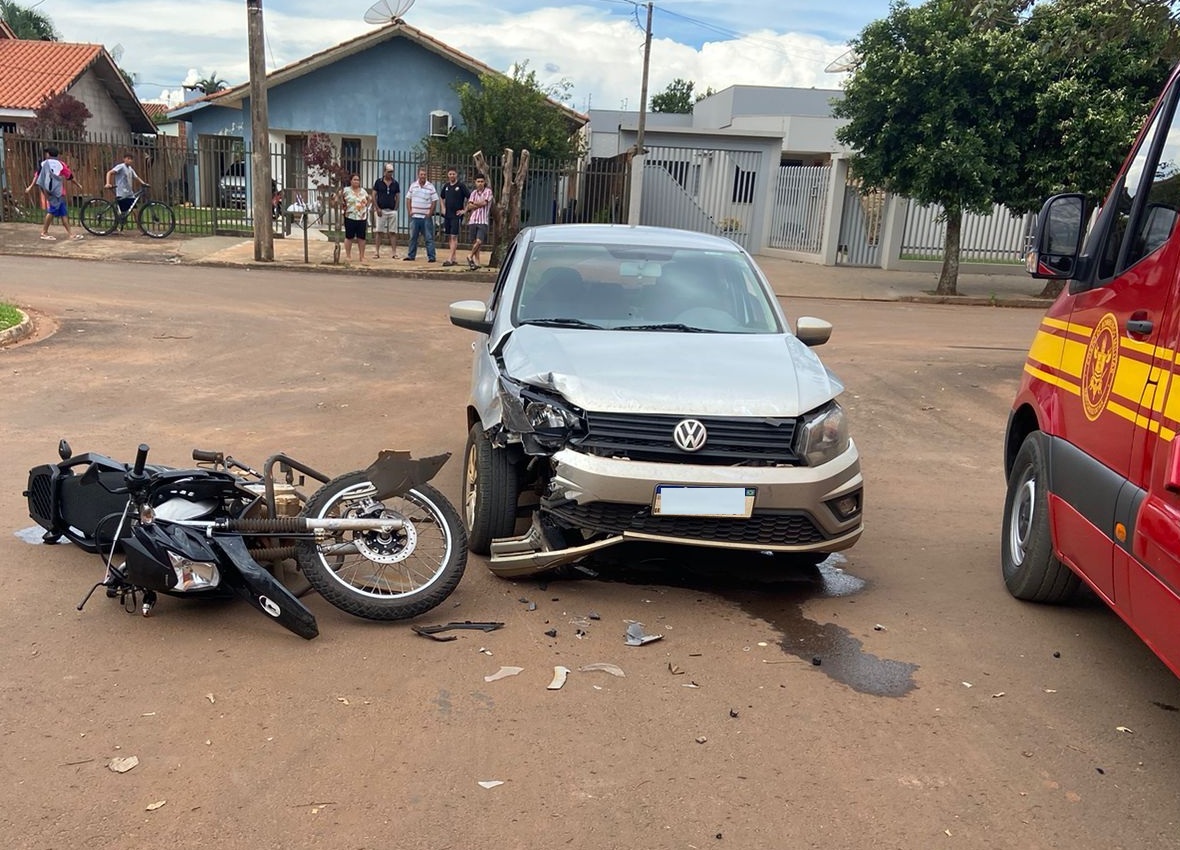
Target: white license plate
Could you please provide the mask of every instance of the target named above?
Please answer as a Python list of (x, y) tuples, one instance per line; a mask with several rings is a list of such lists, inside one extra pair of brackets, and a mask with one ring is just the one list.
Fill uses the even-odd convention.
[(756, 492), (755, 488), (682, 486), (676, 485), (657, 485), (652, 507), (653, 515), (699, 516), (714, 517), (749, 517), (752, 512)]

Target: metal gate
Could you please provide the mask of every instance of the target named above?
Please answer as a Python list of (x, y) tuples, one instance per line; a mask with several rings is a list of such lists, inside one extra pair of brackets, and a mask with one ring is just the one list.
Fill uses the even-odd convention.
[(754, 150), (729, 150), (664, 147), (650, 147), (644, 159), (642, 196), (641, 223), (722, 235), (747, 248), (753, 226), (755, 187), (761, 152)]
[(772, 204), (771, 228), (768, 238), (768, 247), (818, 254), (821, 250), (831, 171), (831, 166), (780, 166)]
[(879, 267), (879, 241), (886, 195), (877, 189), (863, 195), (857, 182), (849, 182), (846, 186), (836, 261), (838, 265)]

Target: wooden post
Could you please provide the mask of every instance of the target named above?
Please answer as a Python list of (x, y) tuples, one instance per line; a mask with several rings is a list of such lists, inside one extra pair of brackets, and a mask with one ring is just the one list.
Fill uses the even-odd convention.
[(247, 0), (248, 26), (249, 82), (251, 113), (252, 152), (251, 159), (254, 260), (269, 262), (275, 260), (271, 216), (272, 202), (269, 134), (265, 63), (262, 0)]

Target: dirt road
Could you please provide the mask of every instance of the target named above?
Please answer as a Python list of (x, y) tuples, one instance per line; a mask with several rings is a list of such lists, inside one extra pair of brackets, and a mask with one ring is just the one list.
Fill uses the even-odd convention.
[[(704, 564), (679, 551), (631, 551), (598, 566), (621, 580), (500, 581), (474, 555), (456, 595), (423, 621), (504, 620), (505, 629), (438, 644), (413, 635), (407, 625), (363, 623), (310, 596), (322, 636), (305, 643), (239, 603), (208, 607), (164, 598), (146, 621), (97, 598), (80, 614), (73, 607), (102, 570), (97, 559), (65, 546), (33, 546), (14, 533), (30, 526), (21, 492), (29, 467), (54, 460), (57, 438), (127, 459), (143, 440), (158, 462), (183, 463), (194, 446), (222, 449), (253, 462), (281, 449), (331, 473), (366, 465), (381, 447), (462, 452), (471, 335), (447, 324), (446, 303), (485, 294), (481, 284), (3, 258), (0, 297), (37, 310), (58, 324), (51, 336), (0, 353), (0, 456), (11, 480), (0, 492), (1, 621), (0, 834), (11, 848), (624, 848), (1174, 848), (1180, 840), (1180, 683), (1100, 604), (1060, 610), (1020, 604), (1006, 596), (996, 567), (1002, 498), (1001, 435), (1036, 311), (802, 300), (787, 309), (832, 320), (837, 331), (820, 353), (842, 379), (867, 478), (868, 529), (861, 543), (812, 582), (753, 587), (743, 579), (766, 564), (715, 554)], [(635, 649), (622, 642), (627, 619), (665, 638)], [(440, 489), (457, 502), (460, 463), (454, 458), (439, 477)], [(555, 664), (575, 671), (561, 691), (545, 690)], [(577, 670), (596, 661), (620, 665), (626, 678)], [(135, 755), (140, 765), (121, 775), (107, 769), (112, 758)], [(485, 682), (503, 664), (525, 668), (514, 678)]]

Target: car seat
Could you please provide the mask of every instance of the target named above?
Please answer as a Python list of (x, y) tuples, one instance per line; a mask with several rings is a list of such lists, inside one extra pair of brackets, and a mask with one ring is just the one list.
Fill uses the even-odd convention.
[(520, 319), (563, 318), (582, 318), (585, 294), (585, 286), (582, 276), (577, 270), (567, 267), (551, 267), (544, 272), (536, 289), (523, 303), (520, 312)]

